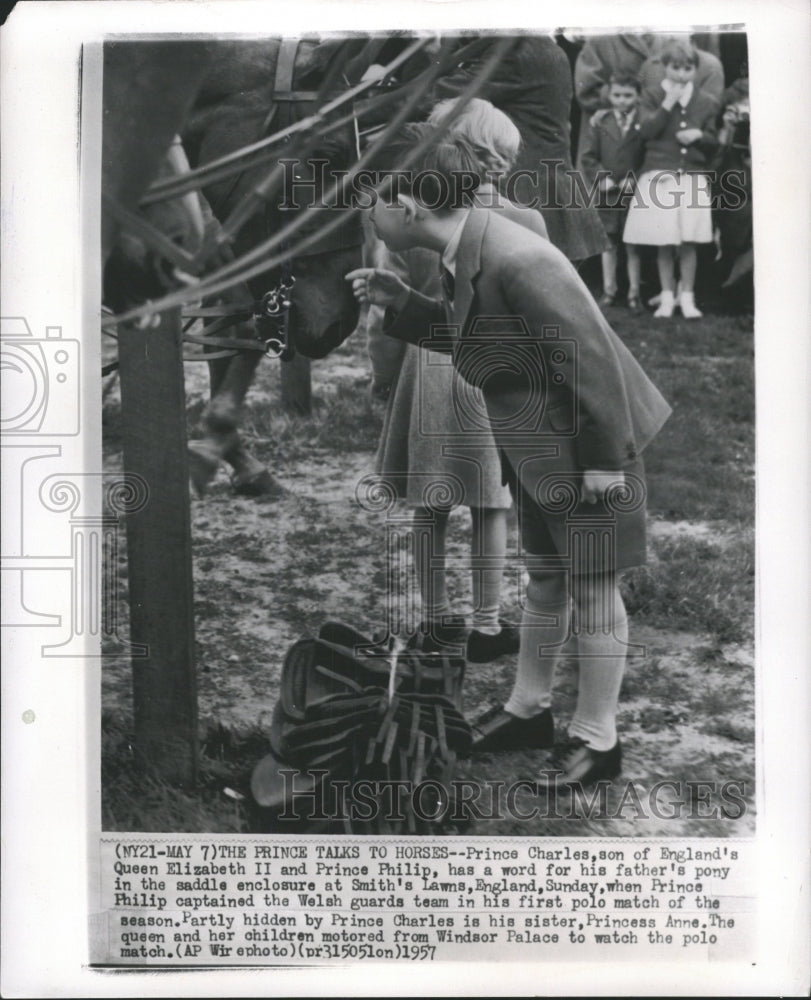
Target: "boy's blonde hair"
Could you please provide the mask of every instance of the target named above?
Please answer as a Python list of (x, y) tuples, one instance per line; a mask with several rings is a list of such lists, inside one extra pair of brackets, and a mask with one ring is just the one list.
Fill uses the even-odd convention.
[[(520, 132), (508, 115), (498, 109), (488, 101), (480, 98), (474, 98), (468, 101), (464, 109), (450, 126), (450, 133), (461, 137), (471, 146), (484, 169), (509, 169), (517, 157), (521, 144)], [(441, 101), (434, 106), (428, 118), (428, 124), (435, 126), (456, 107), (457, 99), (452, 98)]]

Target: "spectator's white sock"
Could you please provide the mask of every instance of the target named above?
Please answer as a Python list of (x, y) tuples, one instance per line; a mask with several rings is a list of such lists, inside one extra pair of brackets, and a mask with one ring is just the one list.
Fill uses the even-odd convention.
[(655, 317), (662, 318), (670, 318), (673, 314), (675, 303), (675, 298), (673, 292), (662, 290), (660, 298), (660, 303), (654, 314)]
[(679, 296), (679, 304), (683, 317), (689, 319), (696, 318), (700, 318), (704, 315), (696, 306), (693, 292), (682, 291)]

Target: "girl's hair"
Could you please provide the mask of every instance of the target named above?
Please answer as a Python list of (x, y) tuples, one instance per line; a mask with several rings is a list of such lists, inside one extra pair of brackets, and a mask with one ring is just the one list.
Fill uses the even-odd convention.
[(481, 167), (474, 151), (466, 140), (457, 134), (447, 134), (427, 122), (406, 124), (401, 128), (374, 165), (381, 174), (400, 170), (410, 154), (419, 149), (416, 159), (411, 160), (406, 170), (395, 175), (381, 186), (380, 195), (393, 200), (398, 194), (408, 194), (425, 207), (441, 213), (460, 207), (467, 207), (473, 203), (472, 194), (481, 182)]
[[(521, 144), (521, 135), (511, 118), (488, 101), (480, 98), (469, 99), (463, 110), (450, 126), (450, 133), (460, 137), (472, 147), (484, 173), (489, 169), (508, 170), (516, 160)], [(441, 101), (434, 106), (427, 120), (430, 125), (436, 126), (456, 107), (457, 99), (452, 98)]]
[(672, 38), (665, 42), (660, 54), (660, 58), (663, 65), (678, 64), (682, 64), (695, 67), (698, 63), (698, 52), (694, 45), (687, 39), (679, 38)]

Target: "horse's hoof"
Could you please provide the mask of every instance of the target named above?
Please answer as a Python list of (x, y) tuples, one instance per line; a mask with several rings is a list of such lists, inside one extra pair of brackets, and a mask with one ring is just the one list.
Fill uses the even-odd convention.
[(218, 471), (220, 460), (218, 453), (209, 445), (202, 441), (191, 441), (187, 446), (189, 466), (189, 473), (192, 484), (198, 496), (202, 497)]
[(233, 490), (238, 495), (252, 497), (257, 497), (261, 496), (273, 498), (280, 498), (284, 492), (283, 488), (270, 474), (267, 469), (262, 468), (259, 472), (248, 475), (242, 475), (234, 474), (231, 479)]

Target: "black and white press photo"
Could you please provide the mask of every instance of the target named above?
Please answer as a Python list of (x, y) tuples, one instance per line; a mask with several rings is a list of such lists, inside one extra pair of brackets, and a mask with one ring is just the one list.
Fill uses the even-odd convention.
[(24, 996), (209, 991), (212, 995), (297, 994), (619, 994), (804, 995), (807, 991), (807, 670), (807, 422), (808, 16), (791, 1), (773, 11), (716, 0), (677, 7), (546, 5), (275, 3), (51, 4), (17, 5), (3, 27), (2, 334), (4, 829), (4, 994)]
[(108, 40), (103, 52), (104, 460), (107, 478), (138, 494), (114, 572), (117, 620), (103, 674), (102, 818), (106, 829), (217, 832), (453, 833), (478, 836), (747, 836), (755, 829), (752, 157), (746, 31), (396, 34), (288, 39)]

